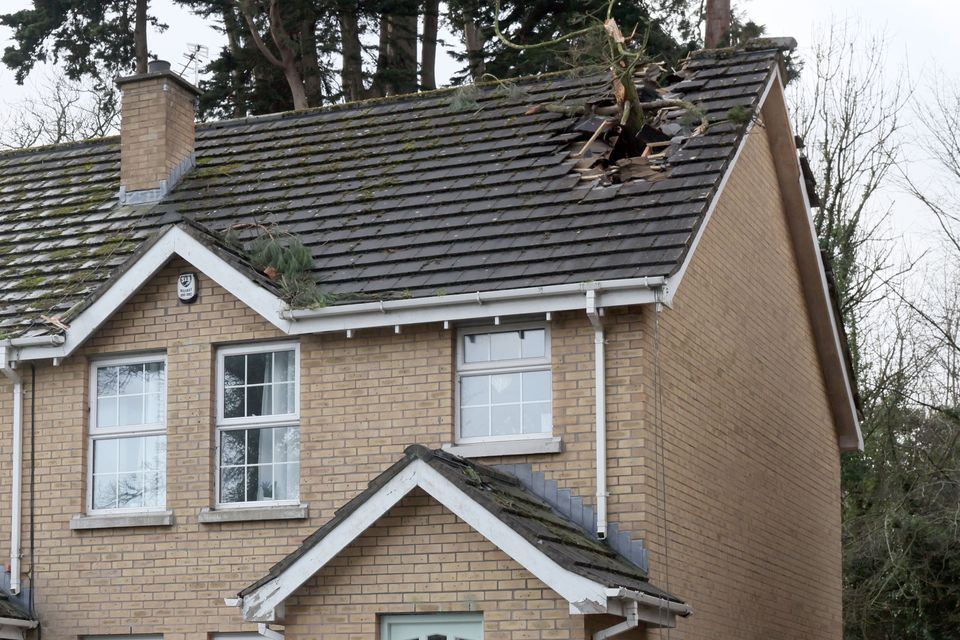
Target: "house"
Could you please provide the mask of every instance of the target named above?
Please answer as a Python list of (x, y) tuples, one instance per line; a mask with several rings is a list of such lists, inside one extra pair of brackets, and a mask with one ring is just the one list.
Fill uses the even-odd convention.
[(645, 98), (669, 101), (647, 111), (648, 125), (634, 143), (616, 138), (609, 73), (587, 70), (478, 87), (194, 126), (195, 88), (160, 63), (144, 75), (121, 79), (123, 122), (120, 137), (0, 155), (0, 360), (4, 375), (0, 395), (0, 528), (8, 594), (0, 603), (0, 636), (7, 638), (291, 639), (526, 638), (840, 638), (840, 453), (862, 447), (843, 334), (811, 222), (808, 187), (785, 109), (779, 43), (761, 40), (741, 49), (698, 52), (659, 89), (643, 84)]

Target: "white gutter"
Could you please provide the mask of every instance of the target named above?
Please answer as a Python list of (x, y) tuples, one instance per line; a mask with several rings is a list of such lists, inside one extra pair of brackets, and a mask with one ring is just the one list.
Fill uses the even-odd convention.
[(692, 615), (693, 611), (691, 606), (689, 605), (646, 594), (636, 591), (623, 588), (607, 589), (607, 598), (622, 598), (636, 602), (647, 607), (653, 608), (684, 617)]
[(23, 458), (22, 437), (22, 418), (23, 388), (22, 379), (12, 366), (8, 347), (0, 345), (0, 369), (13, 385), (13, 413), (12, 417), (13, 447), (11, 502), (10, 564), (11, 568), (10, 590), (15, 595), (20, 593), (20, 563), (21, 498), (21, 487)]
[(586, 294), (586, 313), (594, 331), (595, 353), (595, 402), (596, 424), (595, 430), (596, 440), (596, 498), (597, 515), (596, 530), (598, 538), (605, 539), (607, 534), (607, 468), (606, 404), (605, 357), (605, 337), (602, 316), (602, 310), (598, 309), (596, 291), (590, 289)]

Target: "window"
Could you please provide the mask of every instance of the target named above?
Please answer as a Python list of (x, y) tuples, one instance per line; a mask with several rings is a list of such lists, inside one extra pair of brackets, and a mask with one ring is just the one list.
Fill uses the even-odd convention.
[(299, 471), (300, 449), (299, 414), (299, 347), (295, 344), (268, 344), (223, 348), (218, 352), (217, 469), (217, 503), (222, 506), (239, 506), (268, 503), (293, 504), (299, 502)]
[(547, 328), (543, 325), (531, 325), (489, 330), (463, 329), (459, 335), (458, 362), (458, 439), (460, 443), (549, 436), (552, 431), (552, 380), (550, 368), (549, 339)]
[(89, 511), (94, 512), (163, 510), (166, 497), (166, 359), (161, 355), (149, 357), (144, 356), (98, 361), (92, 364), (91, 394)]
[(483, 640), (483, 619), (482, 614), (433, 614), (429, 615), (390, 615), (381, 617), (381, 629), (380, 640)]

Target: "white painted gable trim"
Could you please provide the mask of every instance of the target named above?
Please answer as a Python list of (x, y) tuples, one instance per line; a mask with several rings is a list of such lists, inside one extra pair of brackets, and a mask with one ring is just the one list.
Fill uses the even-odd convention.
[(286, 306), (282, 300), (254, 282), (181, 228), (173, 227), (167, 231), (121, 275), (112, 282), (107, 290), (71, 322), (62, 345), (54, 346), (29, 346), (21, 348), (18, 356), (21, 360), (67, 357), (80, 346), (162, 268), (175, 256), (179, 256), (254, 310), (273, 325), (285, 332), (290, 333), (291, 322), (283, 317), (282, 313)]
[(275, 611), (283, 602), (413, 489), (419, 487), (556, 592), (570, 603), (571, 612), (581, 614), (606, 612), (608, 588), (561, 567), (518, 533), (496, 518), (423, 460), (417, 459), (411, 463), (369, 498), (318, 543), (292, 564), (280, 575), (242, 598), (241, 604), (244, 620), (250, 622), (275, 622)]

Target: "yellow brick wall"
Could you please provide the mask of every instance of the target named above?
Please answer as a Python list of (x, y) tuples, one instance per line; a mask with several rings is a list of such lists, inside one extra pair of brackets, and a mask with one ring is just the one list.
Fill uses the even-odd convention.
[(194, 152), (194, 96), (176, 82), (160, 77), (125, 83), (122, 87), (121, 123), (121, 184), (128, 192), (158, 188), (161, 180), (167, 180), (175, 168)]
[[(664, 558), (663, 537), (655, 497), (646, 529), (654, 580), (692, 602), (695, 612), (670, 637), (675, 640), (839, 639), (841, 635), (841, 572), (839, 457), (832, 421), (789, 239), (765, 128), (756, 127), (750, 137), (675, 298), (674, 308), (661, 315), (660, 344), (666, 497), (668, 562)], [(648, 395), (646, 418), (652, 432), (656, 429), (654, 394)], [(655, 314), (647, 314), (648, 345), (654, 349)], [(649, 475), (656, 473), (654, 442), (647, 449)]]
[[(301, 337), (301, 501), (311, 504), (309, 521), (200, 524), (197, 513), (213, 503), (214, 358), (217, 344), (284, 338), (277, 330), (202, 275), (200, 302), (186, 307), (176, 301), (176, 274), (187, 266), (177, 261), (157, 275), (78, 353), (58, 367), (38, 363), (35, 587), (46, 638), (72, 638), (84, 634), (165, 632), (167, 638), (199, 640), (216, 631), (252, 630), (222, 601), (261, 576), (415, 442), (437, 448), (453, 438), (454, 333), (436, 324), (393, 330), (363, 330), (350, 340), (342, 334)], [(661, 327), (668, 494), (670, 587), (697, 610), (671, 638), (839, 638), (839, 497), (837, 453), (763, 132), (752, 137), (677, 297), (675, 309), (664, 312)], [(153, 350), (165, 351), (168, 359), (168, 506), (176, 514), (174, 527), (71, 532), (68, 520), (85, 509), (87, 404), (90, 357)], [(654, 579), (664, 583), (655, 480), (653, 325), (649, 309), (611, 310), (607, 317), (610, 518), (651, 543)], [(555, 433), (563, 438), (563, 454), (494, 459), (487, 462), (527, 462), (593, 504), (595, 493), (593, 335), (583, 311), (553, 315), (552, 334)], [(0, 466), (10, 459), (10, 385), (0, 384)], [(0, 513), (8, 514), (10, 477), (0, 473)], [(0, 516), (0, 553), (9, 556), (9, 518)], [(28, 529), (24, 527), (24, 569), (30, 571)], [(30, 513), (27, 478), (24, 489), (24, 514)], [(29, 364), (20, 369), (29, 381)]]
[(379, 614), (483, 612), (485, 640), (515, 640), (584, 639), (584, 617), (570, 615), (568, 603), (440, 504), (416, 489), (299, 589), (285, 605), (287, 639), (347, 640), (378, 637)]

